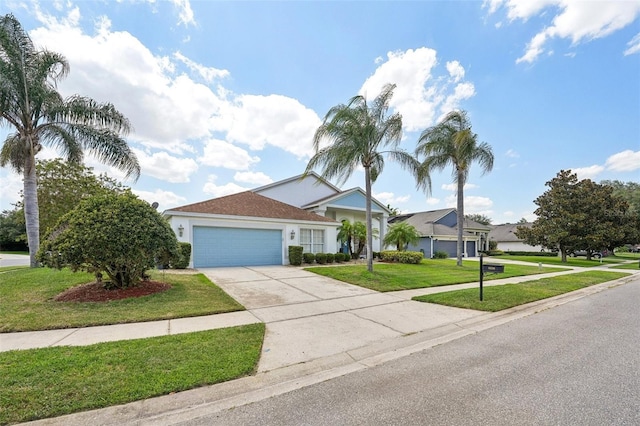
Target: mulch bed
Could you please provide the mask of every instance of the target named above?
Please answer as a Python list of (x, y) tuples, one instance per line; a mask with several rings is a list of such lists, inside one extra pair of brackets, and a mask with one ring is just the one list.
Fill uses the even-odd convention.
[(105, 289), (102, 283), (94, 282), (74, 287), (65, 291), (54, 298), (55, 301), (70, 302), (105, 302), (115, 300), (145, 296), (165, 291), (171, 288), (170, 284), (154, 281), (143, 281), (136, 286), (123, 289)]

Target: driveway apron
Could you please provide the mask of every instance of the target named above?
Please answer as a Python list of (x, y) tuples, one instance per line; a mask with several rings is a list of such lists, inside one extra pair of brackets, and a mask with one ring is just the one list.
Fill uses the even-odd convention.
[(378, 342), (456, 322), (480, 315), (475, 311), (416, 302), (396, 295), (381, 293), (311, 273), (299, 268), (288, 266), (245, 267), (199, 269), (203, 274), (249, 310), (253, 315), (266, 324), (266, 334), (258, 370), (262, 372), (337, 354)]

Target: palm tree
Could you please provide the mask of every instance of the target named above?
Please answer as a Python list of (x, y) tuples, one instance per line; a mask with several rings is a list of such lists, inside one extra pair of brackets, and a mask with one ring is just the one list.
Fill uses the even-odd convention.
[(471, 131), (471, 125), (465, 111), (452, 111), (445, 116), (443, 120), (421, 133), (415, 152), (416, 156), (424, 156), (425, 158), (418, 171), (417, 178), (420, 186), (431, 191), (431, 182), (428, 177), (433, 170), (442, 170), (448, 166), (453, 165), (453, 179), (457, 186), (457, 265), (462, 266), (464, 210), (463, 188), (467, 180), (471, 163), (477, 162), (481, 165), (483, 174), (492, 170), (494, 158), (491, 147), (485, 142), (478, 144), (477, 135)]
[(420, 239), (420, 235), (415, 227), (405, 222), (398, 222), (389, 226), (388, 230), (383, 240), (384, 245), (395, 245), (398, 251), (403, 251), (408, 244), (417, 244)]
[(0, 167), (9, 166), (18, 173), (23, 173), (24, 191), (24, 208), (31, 267), (38, 266), (35, 256), (39, 248), (39, 221), (35, 156), (46, 146), (56, 147), (68, 162), (82, 162), (85, 149), (100, 161), (124, 171), (128, 177), (138, 178), (140, 169), (137, 159), (121, 135), (125, 135), (130, 129), (129, 121), (110, 104), (101, 104), (90, 98), (75, 96), (63, 99), (56, 89), (56, 83), (69, 73), (69, 65), (62, 55), (44, 50), (36, 50), (31, 39), (14, 16), (9, 14), (0, 18), (0, 125), (7, 125), (14, 130), (4, 142), (0, 154)]
[[(329, 110), (320, 126), (315, 132), (313, 143), (315, 154), (308, 163), (305, 174), (320, 165), (323, 170), (321, 174), (324, 179), (339, 178), (339, 184), (344, 183), (360, 165), (364, 168), (366, 192), (367, 268), (373, 273), (372, 228), (371, 202), (372, 203), (371, 187), (384, 168), (384, 157), (386, 156), (415, 173), (418, 164), (412, 155), (398, 148), (402, 134), (402, 116), (397, 112), (387, 118), (387, 113), (395, 85), (386, 85), (369, 106), (364, 95), (354, 96), (348, 103), (335, 106)], [(320, 148), (321, 142), (326, 139), (331, 143), (327, 147)], [(388, 146), (388, 151), (378, 151)]]

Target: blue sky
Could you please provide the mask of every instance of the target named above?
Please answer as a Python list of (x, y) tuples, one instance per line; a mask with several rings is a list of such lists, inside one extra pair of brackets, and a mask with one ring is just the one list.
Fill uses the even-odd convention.
[[(37, 45), (64, 54), (70, 63), (72, 73), (58, 85), (63, 96), (79, 93), (112, 104), (128, 116), (136, 130), (127, 137), (142, 165), (142, 176), (136, 183), (123, 181), (145, 200), (159, 202), (161, 210), (253, 188), (302, 173), (312, 152), (311, 138), (328, 109), (361, 93), (374, 98), (386, 82), (398, 85), (391, 106), (403, 115), (404, 135), (401, 147), (413, 152), (421, 131), (434, 124), (451, 109), (466, 109), (480, 141), (491, 144), (495, 158), (493, 171), (485, 175), (473, 164), (465, 193), (465, 212), (490, 216), (495, 224), (535, 218), (533, 200), (546, 190), (545, 183), (563, 169), (572, 169), (581, 178), (640, 182), (640, 1), (632, 1), (504, 0), (480, 1), (367, 2), (363, 1), (270, 2), (164, 1), (50, 1), (36, 2), (3, 0), (0, 13), (14, 13)], [(389, 160), (372, 190), (378, 199), (407, 213), (456, 206), (450, 169), (432, 175), (432, 193), (419, 192), (412, 177)], [(7, 209), (17, 200), (22, 177), (2, 168), (0, 179), (1, 209)], [(364, 186), (364, 173), (358, 170), (342, 187)], [(86, 164), (120, 179), (121, 175), (88, 158)], [(57, 152), (47, 148), (39, 158), (55, 158)], [(0, 128), (3, 141), (9, 129)]]

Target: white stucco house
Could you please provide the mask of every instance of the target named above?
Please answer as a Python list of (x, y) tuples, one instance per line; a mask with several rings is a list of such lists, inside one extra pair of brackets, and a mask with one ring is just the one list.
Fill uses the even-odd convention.
[[(365, 207), (366, 197), (363, 189), (355, 188), (343, 191), (325, 180), (312, 171), (305, 176), (299, 175), (251, 190), (170, 209), (163, 212), (180, 241), (192, 243), (191, 267), (199, 268), (206, 267), (270, 265), (288, 264), (288, 246), (301, 245), (306, 253), (336, 253), (342, 249), (337, 239), (337, 229), (343, 220), (365, 222)], [(373, 251), (380, 251), (380, 242), (383, 238), (390, 210), (383, 204), (373, 199), (372, 204), (373, 226), (379, 233), (378, 238), (373, 240)]]
[(505, 252), (512, 251), (526, 251), (531, 252), (544, 250), (541, 245), (532, 246), (527, 244), (521, 239), (517, 237), (515, 233), (518, 226), (524, 226), (531, 227), (533, 223), (522, 223), (514, 224), (506, 223), (508, 224), (492, 225), (488, 236), (490, 241), (495, 241), (497, 244), (497, 249)]

